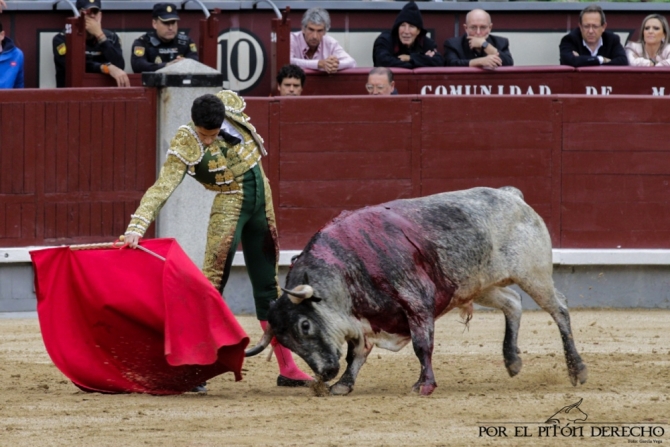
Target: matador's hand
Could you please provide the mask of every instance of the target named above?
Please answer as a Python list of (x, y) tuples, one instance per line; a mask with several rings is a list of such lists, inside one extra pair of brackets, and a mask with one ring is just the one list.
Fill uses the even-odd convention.
[(131, 248), (137, 248), (138, 245), (141, 238), (141, 237), (136, 234), (132, 233), (127, 233), (119, 238), (124, 243), (124, 247), (128, 246)]

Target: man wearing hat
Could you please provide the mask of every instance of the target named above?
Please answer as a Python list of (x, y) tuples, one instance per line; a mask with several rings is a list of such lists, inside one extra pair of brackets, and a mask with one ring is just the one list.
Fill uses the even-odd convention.
[(375, 40), (373, 48), (373, 63), (375, 67), (398, 67), (411, 69), (419, 67), (438, 67), (444, 65), (444, 60), (437, 50), (436, 42), (427, 35), (427, 31), (423, 26), (423, 20), (417, 5), (413, 1), (406, 4), (397, 17), (391, 31), (384, 32)]
[[(118, 86), (131, 86), (128, 77), (124, 71), (125, 63), (123, 58), (120, 40), (117, 34), (112, 31), (101, 28), (102, 13), (100, 0), (76, 0), (76, 6), (85, 19), (85, 28), (87, 32), (86, 47), (86, 73), (102, 73), (113, 77), (116, 81)], [(65, 87), (65, 59), (67, 51), (64, 32), (60, 32), (54, 37), (52, 42), (54, 58), (56, 69), (56, 81), (57, 87)]]
[(198, 60), (197, 46), (184, 32), (178, 32), (178, 23), (179, 19), (176, 6), (171, 3), (159, 3), (154, 5), (152, 17), (153, 30), (143, 35), (134, 41), (131, 62), (132, 69), (135, 73), (152, 72), (185, 58)]

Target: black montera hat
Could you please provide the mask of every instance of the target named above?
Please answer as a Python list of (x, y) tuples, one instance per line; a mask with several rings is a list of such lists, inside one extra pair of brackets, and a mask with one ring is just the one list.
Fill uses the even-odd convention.
[(101, 0), (77, 0), (76, 2), (76, 6), (77, 10), (96, 8), (101, 10)]
[(179, 20), (179, 16), (177, 12), (177, 8), (175, 4), (169, 3), (158, 3), (154, 5), (152, 16), (154, 19), (158, 19), (165, 22), (166, 21)]

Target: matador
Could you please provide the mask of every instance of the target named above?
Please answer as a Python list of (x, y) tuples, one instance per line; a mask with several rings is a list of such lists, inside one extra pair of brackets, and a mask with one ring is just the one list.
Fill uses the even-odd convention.
[[(127, 228), (125, 235), (126, 244), (135, 247), (172, 193), (187, 175), (201, 183), (205, 188), (216, 192), (209, 219), (203, 273), (221, 293), (228, 279), (236, 249), (241, 241), (247, 271), (252, 284), (257, 317), (265, 331), (270, 302), (278, 297), (281, 291), (278, 285), (278, 239), (270, 186), (260, 163), (261, 157), (266, 154), (262, 139), (244, 112), (245, 100), (230, 90), (223, 90), (215, 95), (209, 94), (196, 98), (192, 106), (190, 123), (180, 127), (172, 141), (157, 181), (145, 193)], [(277, 381), (278, 386), (305, 386), (313, 379), (299, 369), (293, 360), (291, 352), (273, 340), (273, 344), (280, 371)]]

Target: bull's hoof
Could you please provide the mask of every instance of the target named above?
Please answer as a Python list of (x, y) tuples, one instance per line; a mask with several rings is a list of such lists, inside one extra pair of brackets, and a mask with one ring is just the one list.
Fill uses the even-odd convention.
[(330, 393), (333, 395), (346, 395), (350, 393), (353, 389), (353, 386), (348, 385), (344, 384), (337, 382), (339, 383), (337, 383), (330, 387)]
[(421, 383), (417, 382), (412, 388), (412, 391), (421, 395), (422, 396), (427, 396), (431, 395), (437, 386), (435, 383)]
[(515, 376), (521, 371), (522, 367), (522, 360), (518, 357), (510, 361), (506, 360), (505, 361), (505, 366), (511, 378)]
[(583, 384), (587, 381), (588, 373), (587, 366), (583, 363), (579, 363), (576, 368), (569, 369), (569, 374), (571, 382), (573, 386), (577, 386), (577, 384)]

